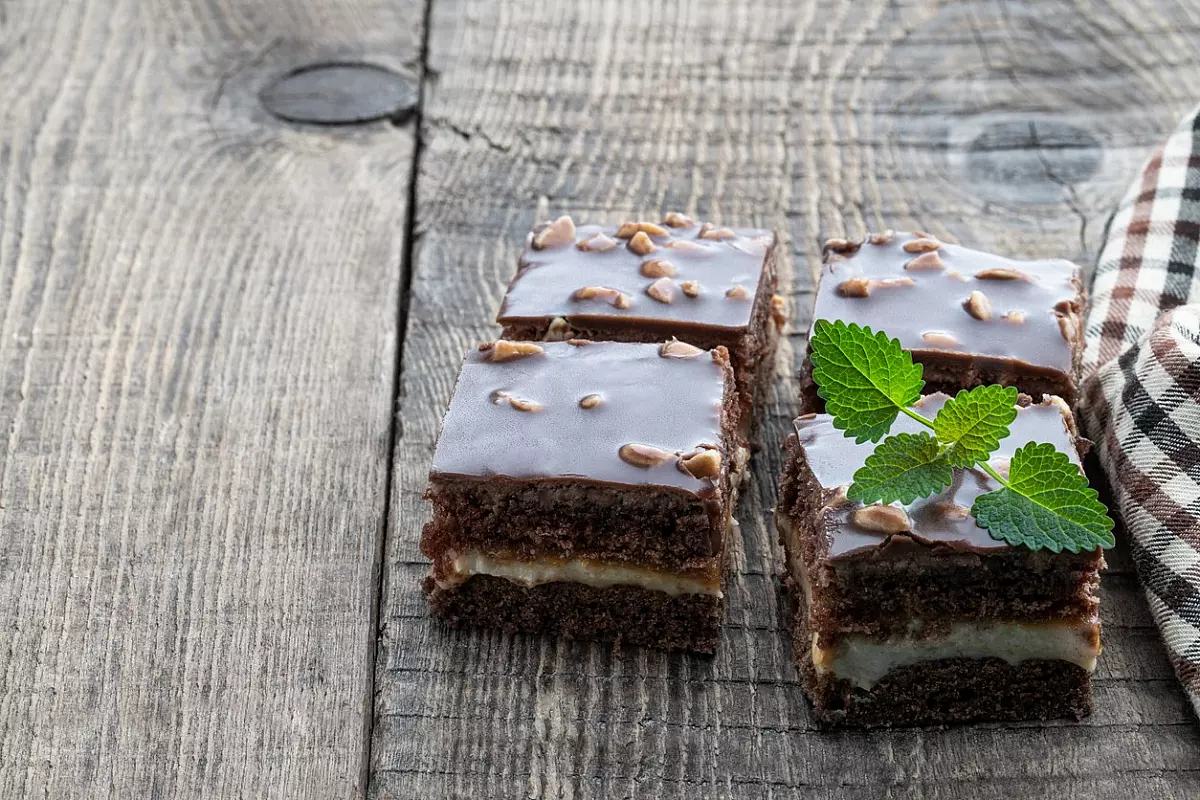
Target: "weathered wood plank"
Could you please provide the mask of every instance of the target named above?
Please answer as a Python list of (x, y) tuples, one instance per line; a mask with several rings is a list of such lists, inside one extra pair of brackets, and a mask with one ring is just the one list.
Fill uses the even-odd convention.
[(1096, 683), (1100, 709), (1086, 724), (976, 726), (952, 730), (822, 734), (816, 731), (797, 687), (777, 585), (772, 507), (782, 439), (794, 410), (795, 383), (783, 377), (767, 413), (765, 440), (739, 515), (742, 529), (721, 652), (709, 659), (484, 632), (449, 632), (426, 619), (417, 584), (424, 563), (416, 544), (427, 513), (420, 500), (438, 425), (464, 348), (495, 333), (490, 323), (529, 223), (551, 211), (613, 221), (674, 207), (740, 224), (778, 225), (792, 236), (795, 271), (787, 288), (796, 316), (782, 370), (790, 375), (811, 304), (810, 270), (823, 237), (875, 227), (925, 227), (949, 239), (1013, 254), (1094, 259), (1106, 214), (1150, 149), (1193, 102), (1200, 15), (1191, 5), (1113, 0), (1097, 7), (1060, 2), (699, 2), (633, 3), (609, 0), (570, 4), (436, 0), (433, 7), (418, 202), (412, 299), (401, 378), (401, 412), (381, 614), (372, 789), (374, 797), (619, 796), (1009, 797), (1030, 794), (1120, 798), (1146, 790), (1166, 799), (1189, 797), (1200, 769), (1200, 731), (1176, 685), (1121, 553), (1105, 590), (1108, 650)]
[(413, 154), (414, 131), (385, 122), (354, 129), (300, 129), (262, 111), (256, 94), (278, 75), (313, 61), (365, 58), (416, 79), (422, 4), (389, 0), (263, 3), (105, 0), (6, 2), (0, 15), (0, 174), (0, 436), (0, 798), (355, 797), (361, 794), (372, 670), (377, 552), (382, 537), (406, 195)]

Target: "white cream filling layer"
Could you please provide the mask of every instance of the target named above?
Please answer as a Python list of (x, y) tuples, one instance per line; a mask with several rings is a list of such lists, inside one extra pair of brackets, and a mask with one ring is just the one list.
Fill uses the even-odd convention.
[(438, 582), (439, 588), (450, 588), (475, 575), (486, 575), (498, 577), (529, 587), (552, 582), (575, 582), (598, 588), (622, 585), (630, 585), (662, 592), (674, 596), (692, 594), (722, 596), (719, 576), (708, 578), (690, 574), (672, 573), (612, 562), (584, 559), (533, 561), (497, 558), (477, 552), (469, 552), (456, 555), (451, 564), (452, 577)]
[(1052, 622), (1048, 623), (955, 623), (947, 634), (929, 638), (894, 637), (879, 641), (858, 634), (845, 637), (833, 648), (820, 648), (814, 634), (812, 648), (813, 663), (819, 672), (829, 672), (862, 688), (869, 689), (893, 669), (927, 661), (955, 658), (998, 658), (1014, 665), (1030, 659), (1062, 660), (1076, 664), (1090, 672), (1094, 671), (1099, 653), (1099, 623)]

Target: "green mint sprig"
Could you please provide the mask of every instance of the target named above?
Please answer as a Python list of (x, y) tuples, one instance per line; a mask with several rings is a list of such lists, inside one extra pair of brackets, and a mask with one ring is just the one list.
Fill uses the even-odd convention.
[[(992, 385), (963, 390), (946, 402), (931, 421), (913, 409), (924, 387), (923, 370), (894, 338), (855, 324), (818, 320), (810, 343), (813, 377), (836, 427), (858, 443), (882, 441), (855, 474), (847, 498), (860, 503), (908, 503), (940, 492), (953, 482), (953, 469), (979, 467), (1003, 488), (977, 497), (971, 511), (977, 523), (998, 540), (1036, 550), (1077, 552), (1115, 545), (1113, 522), (1076, 465), (1051, 445), (1030, 443), (1018, 449), (1011, 460), (1007, 479), (991, 466), (989, 459), (1009, 433), (1009, 426), (1016, 417), (1017, 389)], [(901, 412), (934, 431), (887, 435)]]

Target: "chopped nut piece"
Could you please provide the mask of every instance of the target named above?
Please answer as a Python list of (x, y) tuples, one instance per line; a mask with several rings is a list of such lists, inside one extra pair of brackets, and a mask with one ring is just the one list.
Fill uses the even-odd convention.
[(688, 252), (700, 252), (709, 250), (708, 247), (700, 245), (693, 241), (684, 239), (676, 239), (666, 243), (663, 247)]
[(989, 268), (976, 273), (975, 278), (983, 280), (1027, 280), (1029, 276), (1018, 270), (1006, 268)]
[(961, 521), (967, 519), (970, 515), (970, 508), (959, 504), (946, 502), (935, 503), (934, 508), (938, 514), (948, 519)]
[(585, 409), (591, 409), (596, 407), (601, 403), (602, 399), (601, 394), (596, 393), (586, 395), (579, 400), (579, 406)]
[(678, 212), (668, 212), (664, 218), (663, 223), (669, 227), (678, 228), (691, 227), (695, 225), (695, 221), (690, 217)]
[(544, 349), (540, 346), (531, 342), (517, 341), (510, 341), (501, 339), (496, 341), (490, 349), (491, 353), (490, 360), (494, 362), (503, 362), (527, 356), (544, 354)]
[(636, 443), (624, 444), (619, 449), (619, 455), (622, 460), (634, 466), (642, 468), (648, 468), (659, 465), (672, 458), (673, 454), (659, 448), (648, 445)]
[(528, 412), (535, 412), (543, 409), (542, 405), (534, 401), (510, 396), (507, 401), (511, 407), (519, 411)]
[(647, 255), (657, 249), (647, 234), (643, 231), (637, 231), (630, 239), (627, 245), (628, 249), (640, 255)]
[(778, 295), (772, 295), (771, 302), (771, 311), (773, 319), (778, 328), (782, 329), (785, 325), (788, 319), (785, 299)]
[(915, 230), (911, 232), (914, 237), (918, 239), (937, 239), (933, 235), (919, 230)]
[(862, 243), (843, 238), (831, 238), (826, 241), (824, 248), (825, 250), (836, 253), (849, 253), (859, 250)]
[(840, 283), (837, 288), (837, 292), (844, 297), (864, 298), (869, 296), (870, 286), (870, 281), (864, 277), (854, 277), (846, 280)]
[(650, 284), (646, 289), (646, 293), (652, 298), (660, 303), (669, 304), (673, 302), (675, 293), (675, 283), (668, 277), (662, 277)]
[(922, 339), (927, 343), (935, 347), (944, 348), (957, 348), (962, 345), (954, 336), (948, 333), (939, 331), (930, 331), (922, 333)]
[(705, 222), (702, 226), (698, 234), (698, 238), (710, 240), (720, 240), (734, 238), (736, 235), (734, 231), (728, 228), (717, 228), (710, 223)]
[(699, 296), (700, 290), (700, 285), (698, 281), (692, 280), (684, 281), (679, 284), (684, 295), (693, 298)]
[(669, 231), (654, 223), (646, 222), (626, 222), (621, 225), (615, 234), (617, 238), (628, 239), (633, 237), (639, 232), (645, 233), (651, 236), (670, 236)]
[(1072, 312), (1067, 314), (1057, 314), (1058, 323), (1062, 336), (1066, 341), (1071, 342), (1077, 338), (1078, 330), (1078, 317)]
[(941, 243), (935, 239), (931, 238), (918, 238), (907, 242), (902, 245), (902, 249), (906, 252), (913, 253), (920, 253), (936, 251), (941, 248)]
[(894, 230), (889, 229), (881, 233), (874, 233), (869, 236), (869, 242), (874, 245), (881, 245), (891, 243), (894, 239), (896, 234)]
[(912, 278), (906, 277), (878, 279), (870, 282), (873, 287), (886, 288), (892, 288), (906, 286), (914, 286), (915, 282)]
[(618, 241), (602, 233), (596, 233), (587, 239), (582, 241), (577, 244), (578, 249), (589, 252), (603, 252), (618, 246)]
[(673, 338), (659, 347), (659, 356), (666, 358), (692, 358), (701, 354), (706, 351), (693, 345)]
[(575, 301), (599, 299), (607, 302), (614, 307), (620, 309), (630, 308), (632, 300), (629, 296), (614, 288), (599, 286), (587, 286), (575, 291), (570, 298)]
[(905, 264), (904, 269), (909, 270), (930, 270), (945, 269), (945, 264), (936, 251), (930, 251), (917, 256)]
[(911, 530), (911, 522), (906, 512), (899, 507), (888, 505), (871, 505), (855, 510), (851, 516), (852, 522), (859, 527), (869, 531), (887, 534), (892, 534), (904, 532)]
[(641, 263), (640, 271), (643, 276), (656, 278), (665, 277), (672, 277), (676, 275), (676, 270), (673, 264), (669, 261), (662, 259), (652, 259)]
[(573, 219), (567, 215), (563, 215), (544, 227), (535, 234), (532, 241), (533, 248), (539, 250), (554, 247), (563, 246), (574, 243), (576, 230)]
[(542, 337), (543, 341), (562, 341), (568, 338), (570, 327), (566, 319), (562, 317), (554, 317), (548, 326), (546, 334)]
[(697, 479), (714, 478), (720, 474), (721, 460), (720, 454), (717, 450), (709, 449), (701, 449), (690, 454), (681, 456), (677, 464), (680, 469)]
[(986, 321), (991, 319), (992, 314), (990, 300), (981, 292), (975, 289), (964, 303), (965, 310), (974, 318), (981, 321)]
[(592, 340), (576, 338), (572, 338), (566, 340), (568, 344), (578, 347), (585, 346), (593, 344)]
[(1025, 322), (1026, 316), (1025, 312), (1021, 311), (1013, 311), (1005, 314), (1002, 317), (1005, 321), (1014, 324), (1022, 324)]
[(740, 284), (736, 284), (725, 292), (725, 296), (728, 298), (738, 300), (744, 300), (749, 299), (749, 294), (745, 287), (741, 286)]

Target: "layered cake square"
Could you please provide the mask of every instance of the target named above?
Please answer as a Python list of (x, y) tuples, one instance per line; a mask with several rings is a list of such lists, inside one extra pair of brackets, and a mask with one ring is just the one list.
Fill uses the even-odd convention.
[[(826, 414), (806, 414), (795, 421), (776, 517), (786, 556), (786, 578), (795, 606), (793, 636), (797, 663), (817, 717), (825, 724), (869, 727), (1065, 717), (1078, 719), (1092, 711), (1091, 677), (1100, 649), (1098, 587), (1103, 558), (1100, 550), (1079, 553), (1036, 551), (995, 540), (970, 515), (975, 497), (1000, 487), (980, 469), (955, 470), (953, 484), (941, 493), (906, 505), (863, 505), (847, 500), (846, 491), (875, 445), (847, 439)], [(1078, 465), (1081, 445), (1070, 409), (1057, 397), (1033, 405), (1024, 395), (1014, 423), (989, 463), (1003, 475), (1014, 451), (1030, 442), (1050, 443)], [(936, 393), (919, 401), (920, 413), (932, 418), (948, 398)], [(917, 433), (920, 424), (901, 414), (891, 433)]]
[(766, 390), (774, 371), (774, 353), (783, 317), (783, 302), (775, 296), (777, 264), (782, 256), (774, 233), (766, 230), (721, 227), (672, 212), (660, 222), (627, 222), (619, 226), (578, 225), (567, 215), (532, 229), (497, 317), (504, 339), (550, 341), (574, 338), (650, 343), (674, 337), (707, 350), (723, 345), (728, 350), (742, 402), (744, 423), (750, 425), (754, 400)]
[[(990, 384), (1013, 386), (1037, 399), (1055, 394), (1074, 407), (1078, 393), (1078, 372), (1083, 346), (1081, 316), (1085, 300), (1079, 266), (1064, 260), (1018, 261), (944, 242), (922, 232), (906, 233), (887, 232), (858, 241), (830, 240), (826, 246), (813, 319), (840, 320), (886, 331), (912, 353), (913, 360), (924, 365), (925, 391), (954, 393), (960, 389)], [(811, 377), (811, 363), (807, 358), (801, 376), (803, 397), (807, 410), (824, 411), (824, 404)]]
[(437, 442), (426, 495), (435, 512), (423, 532), (421, 547), (434, 564), (423, 588), (433, 613), (447, 622), (709, 652), (716, 647), (723, 608), (723, 571), (732, 531), (737, 482), (740, 410), (729, 353), (722, 346), (709, 351), (675, 340), (657, 344), (572, 341), (539, 343), (499, 340), (467, 354)]

